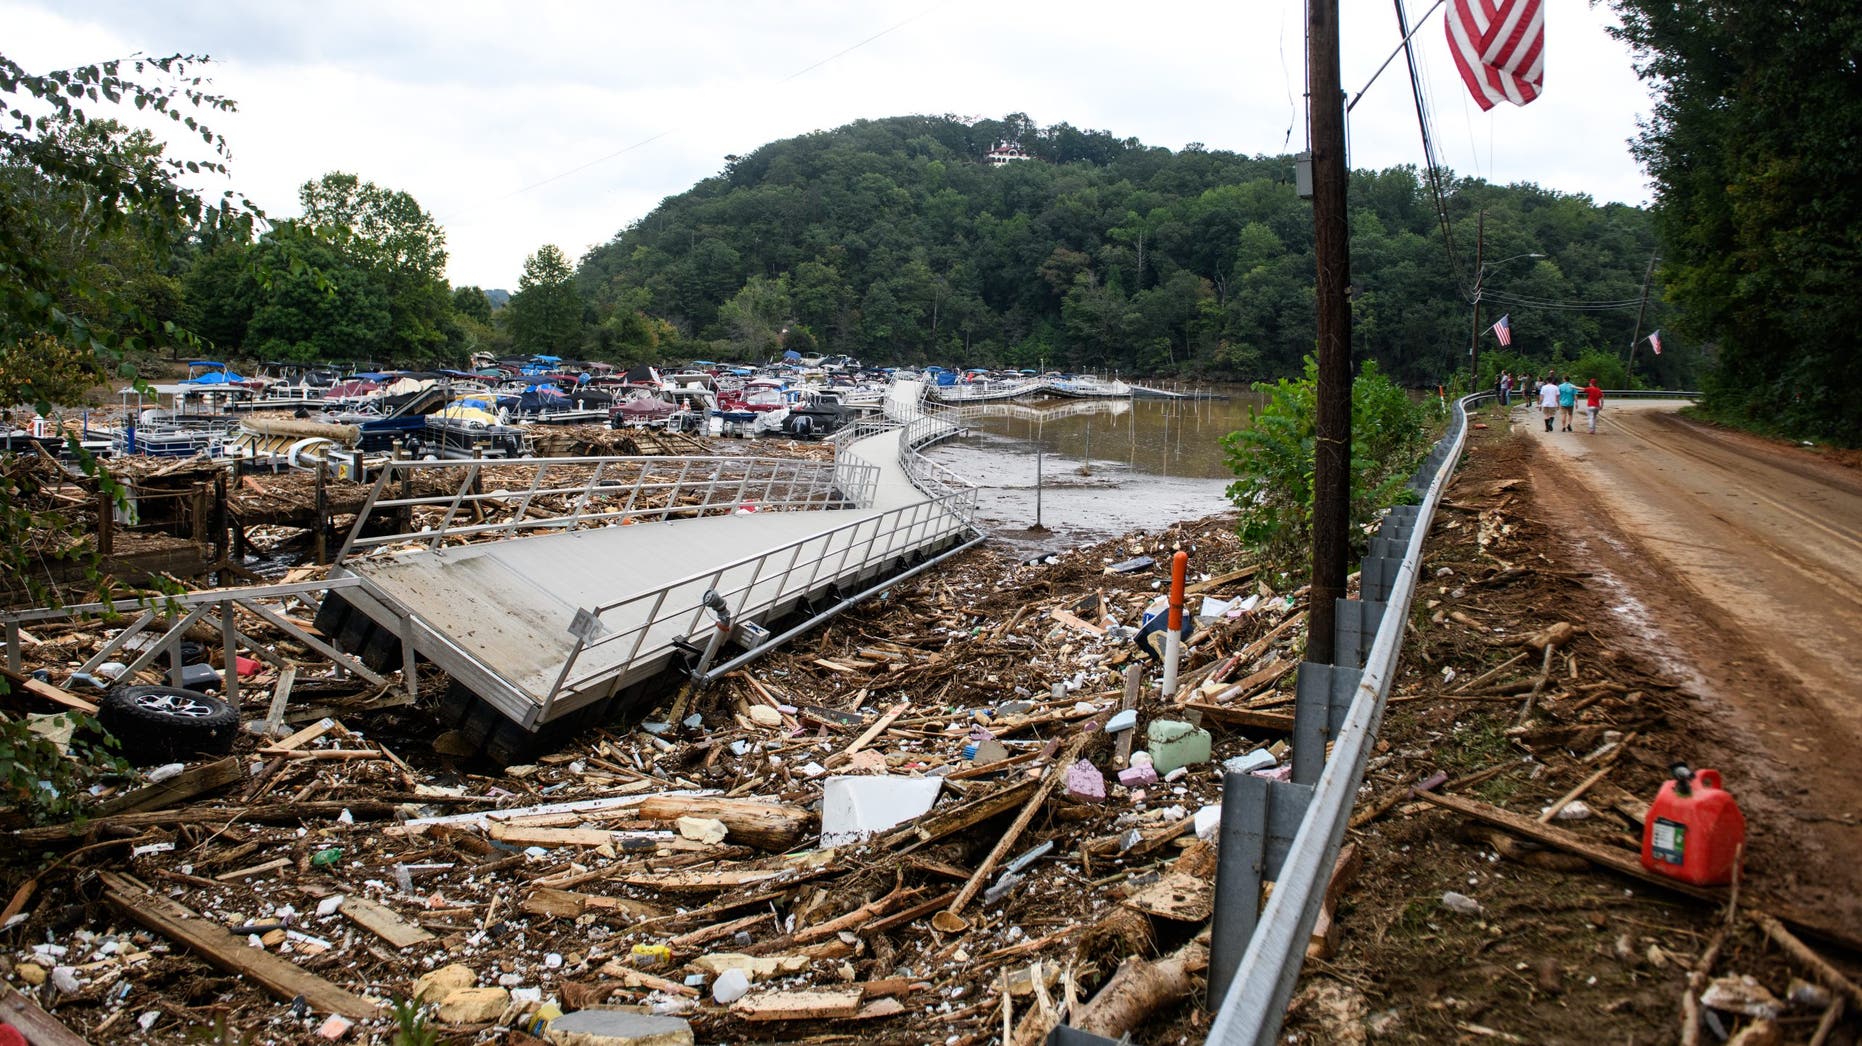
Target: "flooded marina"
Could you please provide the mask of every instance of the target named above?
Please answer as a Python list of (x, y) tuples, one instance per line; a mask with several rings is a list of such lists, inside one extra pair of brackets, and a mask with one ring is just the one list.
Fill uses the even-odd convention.
[[(1222, 512), (1231, 506), (1223, 492), (1234, 477), (1224, 462), (1221, 437), (1246, 426), (1262, 398), (1245, 386), (1215, 386), (1211, 391), (1227, 399), (1133, 399), (1015, 403), (969, 408), (968, 435), (928, 449), (925, 455), (977, 483), (982, 522), (994, 538), (1029, 552), (1071, 546), (1145, 527)], [(1045, 530), (1031, 530), (1037, 515), (1037, 456), (1039, 460), (1039, 516)]]

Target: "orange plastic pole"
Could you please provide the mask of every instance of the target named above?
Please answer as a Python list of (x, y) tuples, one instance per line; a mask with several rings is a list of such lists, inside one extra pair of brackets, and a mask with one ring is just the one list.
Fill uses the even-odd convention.
[(1161, 687), (1162, 695), (1166, 698), (1174, 697), (1181, 651), (1181, 634), (1185, 594), (1185, 584), (1188, 557), (1186, 552), (1179, 551), (1173, 556), (1163, 671)]
[(1187, 552), (1179, 551), (1174, 554), (1172, 565), (1172, 576), (1169, 600), (1169, 626), (1172, 631), (1180, 631), (1182, 624), (1182, 616), (1185, 600), (1185, 586), (1187, 570)]

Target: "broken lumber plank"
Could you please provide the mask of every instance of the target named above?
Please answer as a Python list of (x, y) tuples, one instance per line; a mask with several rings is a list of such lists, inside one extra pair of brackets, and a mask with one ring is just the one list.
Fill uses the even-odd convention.
[(9, 684), (37, 697), (67, 709), (93, 715), (97, 712), (97, 705), (54, 685), (0, 666), (0, 674)]
[(619, 960), (611, 960), (598, 969), (598, 975), (617, 979), (628, 987), (691, 997), (698, 997), (696, 989), (682, 983), (659, 977), (633, 967)]
[(1183, 707), (1187, 710), (1198, 711), (1208, 718), (1231, 726), (1291, 733), (1293, 727), (1293, 714), (1269, 712), (1201, 702), (1184, 702)]
[(1091, 623), (1064, 609), (1058, 607), (1049, 611), (1049, 616), (1060, 623), (1095, 636), (1101, 636), (1105, 635), (1105, 629), (1101, 626)]
[(335, 985), (271, 952), (250, 947), (243, 938), (230, 933), (186, 907), (156, 893), (120, 873), (99, 872), (107, 900), (123, 914), (156, 933), (190, 949), (215, 966), (256, 982), (286, 1002), (302, 996), (311, 1009), (361, 1020), (378, 1016), (380, 1004)]
[(99, 816), (163, 808), (244, 779), (247, 775), (239, 759), (232, 755), (213, 762), (190, 768), (168, 780), (138, 788), (111, 798), (98, 805), (91, 816)]
[[(266, 752), (286, 752), (299, 748), (333, 730), (339, 729), (340, 725), (334, 718), (325, 717), (266, 748)], [(346, 728), (343, 733), (348, 734)]]
[(488, 829), (489, 839), (518, 847), (540, 846), (548, 848), (560, 846), (597, 847), (613, 843), (615, 832), (604, 829), (545, 827), (493, 822)]
[(341, 912), (359, 925), (385, 940), (398, 949), (404, 949), (412, 945), (434, 940), (435, 936), (423, 928), (407, 921), (388, 907), (363, 897), (351, 895), (345, 897), (339, 908)]
[[(1417, 797), (1431, 803), (1489, 823), (1525, 838), (1575, 854), (1611, 871), (1719, 906), (1727, 902), (1730, 893), (1727, 889), (1695, 886), (1645, 869), (1636, 854), (1597, 844), (1574, 832), (1487, 804), (1455, 795), (1435, 792), (1418, 792)], [(1853, 928), (1831, 924), (1819, 915), (1803, 911), (1774, 908), (1769, 912), (1781, 921), (1814, 936), (1837, 943), (1853, 951), (1862, 951), (1862, 937)]]
[(805, 808), (755, 800), (710, 798), (683, 796), (648, 797), (639, 806), (638, 815), (642, 820), (675, 821), (681, 817), (715, 819), (725, 824), (730, 841), (751, 845), (766, 850), (779, 852), (792, 848), (808, 834), (814, 823), (814, 815)]
[(0, 984), (0, 1018), (25, 1034), (26, 1040), (35, 1046), (89, 1046), (89, 1041), (73, 1032), (30, 998), (10, 985)]
[(1214, 878), (1172, 871), (1121, 901), (1122, 905), (1152, 916), (1188, 923), (1200, 923), (1209, 920), (1213, 914), (1215, 884)]
[(823, 764), (831, 769), (844, 764), (854, 755), (891, 727), (893, 723), (910, 708), (910, 701), (902, 701), (892, 707), (845, 749), (832, 755)]
[(1076, 760), (1088, 741), (1097, 736), (1097, 732), (1079, 734), (1067, 746), (1064, 754), (1049, 767), (1036, 791), (1027, 802), (1020, 813), (959, 892), (946, 912), (954, 919), (960, 919), (962, 910), (980, 891), (998, 863), (1015, 844), (1026, 827), (1064, 776), (1066, 768)]
[(1017, 807), (1038, 787), (1038, 782), (1023, 778), (980, 797), (932, 813), (891, 833), (886, 841), (893, 842), (909, 838), (919, 843), (929, 843), (971, 827), (989, 818)]
[(290, 858), (281, 857), (258, 864), (223, 873), (215, 877), (218, 881), (227, 882), (250, 877), (289, 866), (292, 862)]
[(276, 737), (282, 726), (291, 691), (294, 685), (296, 673), (296, 666), (288, 665), (281, 670), (275, 686), (263, 726), (264, 736), (268, 738)]
[(837, 990), (787, 991), (745, 998), (732, 1005), (731, 1013), (745, 1020), (755, 1022), (818, 1019), (837, 1019), (855, 1016), (859, 1011), (863, 993), (857, 987)]
[(1236, 581), (1252, 578), (1259, 570), (1259, 565), (1252, 565), (1228, 572), (1188, 586), (1184, 590), (1186, 596), (1202, 593)]

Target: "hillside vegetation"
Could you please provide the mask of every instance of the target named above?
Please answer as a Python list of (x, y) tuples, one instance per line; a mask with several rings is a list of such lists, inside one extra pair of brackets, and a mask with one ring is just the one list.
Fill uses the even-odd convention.
[[(589, 305), (588, 346), (594, 352), (637, 357), (665, 346), (665, 327), (717, 354), (752, 359), (785, 347), (846, 353), (877, 362), (958, 361), (1248, 379), (1296, 374), (1313, 346), (1313, 263), (1310, 206), (1295, 194), (1293, 158), (1237, 155), (1191, 145), (1177, 152), (1063, 124), (1041, 129), (1017, 114), (1002, 121), (916, 116), (867, 121), (765, 145), (657, 208), (582, 259), (575, 282)], [(1547, 301), (1638, 300), (1655, 241), (1647, 211), (1523, 185), (1501, 187), (1452, 177), (1444, 188), (1460, 269), (1452, 268), (1429, 191), (1415, 169), (1354, 172), (1351, 183), (1355, 349), (1407, 384), (1434, 383), (1467, 366), (1477, 213), (1485, 209), (1487, 289)], [(1482, 320), (1484, 351), (1497, 347), (1485, 326), (1510, 311), (1516, 350), (1537, 365), (1599, 349), (1626, 354), (1637, 310), (1530, 309), (1491, 303)], [(1663, 367), (1653, 381), (1686, 378), (1686, 353), (1651, 360), (1644, 349), (1636, 368)], [(984, 158), (1000, 142), (1017, 143), (1031, 158), (991, 167)], [(1661, 322), (1661, 304), (1654, 301), (1641, 331)]]

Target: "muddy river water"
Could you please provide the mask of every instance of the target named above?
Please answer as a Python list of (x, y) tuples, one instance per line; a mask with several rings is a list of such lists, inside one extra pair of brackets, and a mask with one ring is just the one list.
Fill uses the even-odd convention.
[[(1248, 425), (1251, 411), (1262, 399), (1244, 386), (1216, 387), (1213, 394), (1227, 397), (1186, 400), (1054, 400), (996, 405), (987, 416), (969, 420), (969, 434), (928, 449), (926, 455), (979, 485), (981, 522), (997, 539), (1029, 552), (1073, 547), (1142, 527), (1155, 527), (1225, 511), (1231, 506), (1223, 492), (1234, 477), (1224, 462), (1221, 437)], [(1037, 457), (1039, 461), (1039, 517), (1046, 531), (1030, 530), (1037, 518)]]

